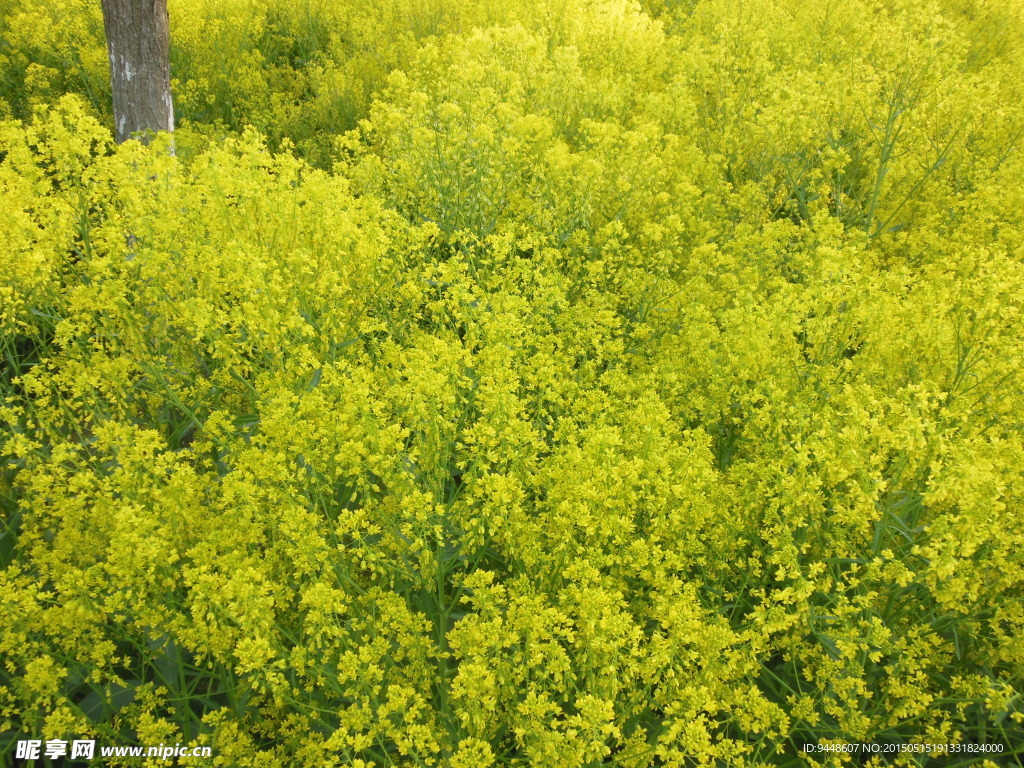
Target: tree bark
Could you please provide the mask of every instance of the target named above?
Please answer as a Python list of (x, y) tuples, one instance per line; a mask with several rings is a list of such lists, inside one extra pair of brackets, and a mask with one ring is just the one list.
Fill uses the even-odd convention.
[(132, 138), (132, 133), (147, 132), (139, 138), (148, 142), (148, 131), (174, 131), (173, 108), (170, 87), (169, 26), (166, 0), (101, 0), (110, 63), (116, 138), (118, 144)]

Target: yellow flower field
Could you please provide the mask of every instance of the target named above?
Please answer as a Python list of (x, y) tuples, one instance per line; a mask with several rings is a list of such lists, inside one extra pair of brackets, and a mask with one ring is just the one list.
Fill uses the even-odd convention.
[[(179, 765), (408, 767), (1007, 766), (1024, 764), (1024, 11), (1022, 0), (381, 0), (170, 0), (175, 136), (115, 145), (101, 4), (92, 0), (0, 0), (0, 763), (18, 765), (14, 745), (28, 739), (212, 746), (213, 758), (181, 758)], [(167, 765), (158, 759), (122, 757), (94, 765)]]

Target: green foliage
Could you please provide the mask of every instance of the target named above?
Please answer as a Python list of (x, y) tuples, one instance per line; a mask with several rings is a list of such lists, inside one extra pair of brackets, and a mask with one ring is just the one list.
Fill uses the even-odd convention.
[(1020, 765), (1024, 731), (1024, 204), (1023, 13), (1015, 2), (694, 3), (599, 0), (317, 2), (171, 0), (176, 142), (112, 144), (101, 20), (95, 4), (0, 2), (0, 366), (0, 750), (28, 736), (212, 745), (216, 764), (236, 766), (707, 766), (983, 764), (984, 755), (801, 753), (807, 743), (1000, 745), (988, 765)]

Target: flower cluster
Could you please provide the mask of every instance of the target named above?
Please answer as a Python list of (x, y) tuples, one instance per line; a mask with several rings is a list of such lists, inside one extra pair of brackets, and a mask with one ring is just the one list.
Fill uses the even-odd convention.
[[(855, 1), (841, 5), (600, 0), (317, 2), (171, 0), (175, 97), (185, 126), (175, 137), (114, 146), (105, 102), (101, 19), (95, 3), (5, 1), (0, 14), (0, 243), (0, 747), (40, 735), (212, 747), (216, 764), (236, 766), (745, 766), (853, 764), (858, 754), (802, 749), (819, 743), (1004, 744), (1008, 753), (1024, 742), (1024, 110), (1024, 21), (1018, 3)], [(912, 748), (885, 759), (916, 765)]]

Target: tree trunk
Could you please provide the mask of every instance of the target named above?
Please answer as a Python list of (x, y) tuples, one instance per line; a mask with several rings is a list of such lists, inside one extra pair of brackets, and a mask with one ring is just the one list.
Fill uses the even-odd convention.
[[(101, 0), (110, 63), (116, 136), (118, 144), (131, 138), (134, 132), (174, 131), (173, 109), (170, 89), (169, 28), (166, 0)], [(139, 138), (148, 142), (148, 136), (144, 134)]]

